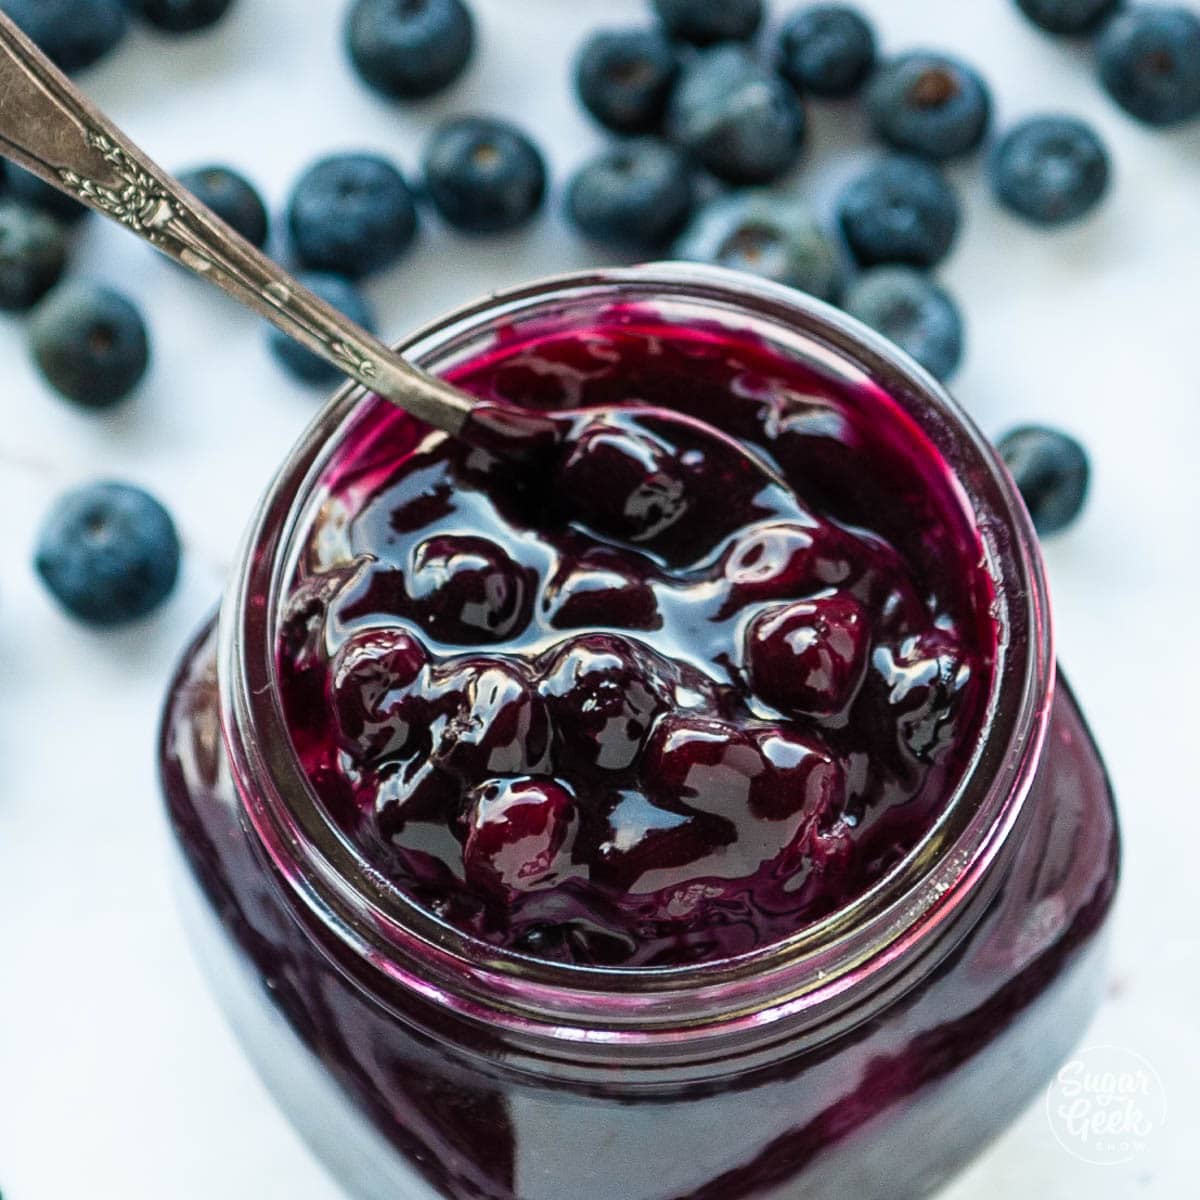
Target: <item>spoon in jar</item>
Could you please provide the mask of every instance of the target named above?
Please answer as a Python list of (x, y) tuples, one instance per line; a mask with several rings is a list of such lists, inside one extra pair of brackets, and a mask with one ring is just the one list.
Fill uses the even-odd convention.
[[(422, 421), (496, 455), (543, 469), (551, 457), (564, 455), (592, 420), (605, 420), (607, 410), (539, 412), (481, 401), (414, 365), (316, 295), (232, 229), (148, 157), (78, 90), (5, 14), (0, 11), (0, 152), (58, 189), (113, 220), (260, 315), (361, 385)], [(687, 443), (693, 454), (721, 463), (741, 480), (756, 480), (769, 492), (791, 493), (772, 467), (728, 435), (699, 420), (665, 408), (642, 406), (635, 409), (658, 433), (644, 435), (659, 444)], [(626, 433), (637, 439), (639, 431), (626, 419)]]

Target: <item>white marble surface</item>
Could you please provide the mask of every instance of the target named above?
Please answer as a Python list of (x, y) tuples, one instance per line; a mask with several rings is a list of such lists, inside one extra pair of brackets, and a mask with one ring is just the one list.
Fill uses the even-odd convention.
[[(20, 321), (0, 321), (0, 503), (8, 552), (0, 557), (0, 1175), (5, 1200), (58, 1200), (72, 1196), (188, 1200), (333, 1200), (341, 1194), (284, 1123), (235, 1046), (184, 944), (167, 886), (164, 824), (154, 781), (153, 740), (160, 697), (175, 655), (216, 595), (241, 528), (260, 489), (319, 401), (279, 375), (264, 351), (261, 327), (113, 228), (92, 220), (78, 247), (75, 270), (125, 286), (144, 303), (154, 330), (155, 366), (136, 400), (109, 417), (81, 414), (53, 397), (30, 368)], [(1134, 127), (1098, 94), (1086, 53), (1057, 45), (1023, 25), (1010, 0), (867, 0), (891, 49), (922, 44), (955, 48), (982, 63), (995, 88), (1001, 120), (1054, 107), (1089, 115), (1111, 142), (1118, 183), (1104, 213), (1077, 230), (1044, 237), (995, 211), (974, 164), (956, 171), (970, 210), (966, 235), (944, 273), (970, 318), (970, 356), (955, 390), (991, 434), (1021, 419), (1046, 419), (1080, 432), (1095, 456), (1095, 495), (1084, 522), (1048, 549), (1062, 656), (1109, 759), (1122, 806), (1127, 856), (1108, 1000), (1087, 1039), (1135, 1050), (1156, 1067), (1169, 1101), (1169, 1119), (1126, 1166), (1087, 1166), (1059, 1148), (1039, 1104), (947, 1194), (948, 1200), (1177, 1198), (1196, 1194), (1200, 1140), (1200, 949), (1198, 633), (1200, 379), (1195, 290), (1200, 274), (1200, 128), (1159, 136)], [(548, 146), (558, 180), (599, 138), (569, 96), (567, 56), (586, 28), (641, 19), (642, 0), (478, 0), (483, 49), (469, 79), (442, 102), (398, 112), (363, 92), (340, 57), (340, 0), (241, 0), (221, 30), (187, 44), (138, 35), (85, 81), (96, 98), (168, 167), (222, 158), (247, 169), (278, 207), (298, 169), (321, 151), (353, 145), (381, 149), (412, 168), (425, 127), (441, 112), (491, 108), (517, 117)], [(46, 599), (28, 565), (37, 521), (59, 487), (94, 475), (125, 476), (151, 486), (176, 513), (189, 547), (182, 587), (162, 614), (128, 633), (99, 636), (69, 623)], [(428, 218), (416, 253), (369, 289), (390, 335), (492, 287), (595, 261), (554, 215), (519, 238), (477, 244), (453, 237)], [(823, 204), (854, 157), (860, 126), (850, 113), (816, 111), (814, 151), (795, 184)]]

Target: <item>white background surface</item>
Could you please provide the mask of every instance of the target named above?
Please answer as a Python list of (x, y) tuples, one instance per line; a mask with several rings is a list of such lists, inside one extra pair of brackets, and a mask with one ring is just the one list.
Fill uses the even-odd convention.
[[(154, 332), (155, 364), (138, 396), (114, 415), (86, 415), (55, 399), (29, 366), (21, 321), (0, 320), (0, 502), (6, 551), (0, 558), (0, 1185), (6, 1199), (334, 1200), (341, 1194), (284, 1123), (237, 1049), (189, 955), (172, 904), (152, 749), (161, 695), (175, 656), (216, 596), (243, 524), (273, 469), (320, 401), (284, 378), (267, 358), (260, 326), (115, 228), (90, 218), (73, 269), (126, 287), (144, 305)], [(954, 389), (989, 434), (1028, 418), (1073, 428), (1094, 452), (1095, 493), (1083, 523), (1047, 549), (1062, 656), (1111, 766), (1122, 810), (1127, 850), (1109, 997), (1086, 1041), (1113, 1043), (1141, 1054), (1158, 1070), (1169, 1101), (1168, 1121), (1127, 1166), (1088, 1167), (1057, 1146), (1039, 1104), (952, 1189), (947, 1199), (1194, 1196), (1200, 1168), (1200, 934), (1199, 642), (1200, 382), (1196, 290), (1200, 276), (1200, 128), (1154, 135), (1125, 120), (1098, 92), (1086, 53), (1043, 38), (1021, 21), (1011, 0), (866, 0), (891, 50), (920, 45), (955, 48), (982, 65), (995, 89), (1001, 122), (1047, 108), (1088, 114), (1108, 139), (1116, 160), (1117, 186), (1103, 213), (1080, 228), (1047, 237), (1004, 217), (987, 200), (977, 163), (956, 170), (970, 213), (964, 238), (943, 274), (967, 309), (971, 350)], [(233, 16), (215, 33), (186, 42), (137, 34), (84, 85), (166, 167), (224, 159), (248, 171), (278, 210), (291, 180), (317, 153), (348, 147), (378, 148), (412, 169), (424, 131), (439, 113), (490, 109), (517, 117), (548, 147), (557, 181), (601, 138), (570, 98), (568, 56), (587, 28), (642, 20), (642, 0), (477, 0), (482, 50), (466, 82), (437, 103), (397, 112), (358, 86), (340, 53), (341, 0), (237, 0)], [(127, 477), (152, 487), (175, 513), (189, 545), (183, 585), (163, 613), (129, 632), (99, 635), (70, 624), (43, 594), (28, 565), (38, 519), (61, 486), (96, 475)], [(390, 336), (492, 287), (599, 260), (564, 228), (556, 210), (526, 235), (484, 243), (454, 237), (427, 216), (416, 253), (369, 289)], [(812, 151), (795, 184), (823, 205), (851, 165), (863, 131), (852, 112), (817, 106)]]

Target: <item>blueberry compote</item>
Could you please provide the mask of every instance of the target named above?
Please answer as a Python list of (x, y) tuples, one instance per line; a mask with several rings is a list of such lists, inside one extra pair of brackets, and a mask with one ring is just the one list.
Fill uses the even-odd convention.
[[(558, 452), (523, 466), (426, 429), (380, 401), (329, 466), (304, 534), (280, 625), (278, 656), (283, 704), (301, 762), (328, 811), (374, 864), (428, 910), (479, 939), (541, 958), (588, 965), (663, 966), (730, 957), (779, 940), (858, 897), (911, 850), (942, 814), (979, 741), (994, 663), (993, 595), (976, 534), (945, 464), (923, 433), (877, 388), (836, 383), (723, 326), (670, 327), (636, 309), (615, 309), (590, 332), (526, 329), (451, 373), (456, 383), (495, 406), (592, 410)], [(767, 464), (761, 472), (679, 425), (656, 423), (645, 405), (682, 411), (738, 438)]]

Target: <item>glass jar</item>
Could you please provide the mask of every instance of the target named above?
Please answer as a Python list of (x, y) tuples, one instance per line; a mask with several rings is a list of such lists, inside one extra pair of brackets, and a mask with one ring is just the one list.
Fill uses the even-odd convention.
[(968, 772), (927, 837), (865, 896), (784, 941), (734, 959), (655, 970), (582, 967), (540, 962), (475, 941), (417, 907), (366, 862), (323, 810), (293, 754), (275, 680), (275, 630), (298, 530), (320, 499), (320, 474), (369, 402), (358, 387), (345, 388), (319, 416), (277, 476), (254, 521), (219, 617), (187, 651), (167, 701), (162, 732), (162, 784), (184, 864), (189, 921), (235, 1029), (282, 1105), (352, 1195), (371, 1198), (537, 1200), (819, 1200), (853, 1194), (863, 1200), (905, 1200), (930, 1194), (995, 1136), (1050, 1077), (1087, 1023), (1102, 990), (1103, 928), (1117, 882), (1118, 840), (1110, 786), (1077, 705), (1054, 668), (1046, 589), (1037, 543), (1011, 481), (969, 419), (931, 379), (862, 326), (798, 293), (714, 269), (659, 265), (544, 281), (462, 310), (415, 335), (404, 350), (429, 370), (447, 370), (528, 329), (588, 330), (613, 303), (651, 305), (659, 321), (727, 323), (828, 375), (878, 383), (919, 424), (949, 462), (981, 537), (1003, 634), (985, 729)]

